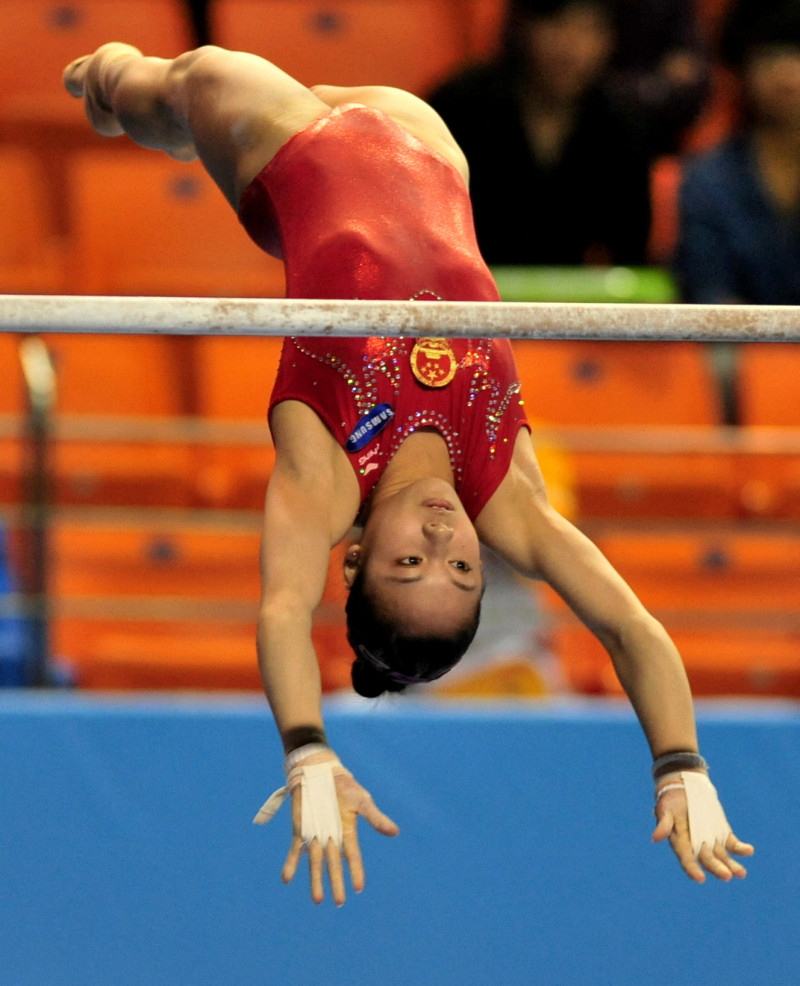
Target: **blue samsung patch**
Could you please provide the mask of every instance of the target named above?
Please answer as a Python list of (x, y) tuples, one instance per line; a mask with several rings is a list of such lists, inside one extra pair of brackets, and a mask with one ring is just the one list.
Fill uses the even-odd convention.
[(345, 447), (347, 452), (356, 452), (361, 450), (379, 434), (393, 418), (395, 414), (393, 407), (387, 403), (381, 403), (373, 408), (360, 418), (347, 440)]

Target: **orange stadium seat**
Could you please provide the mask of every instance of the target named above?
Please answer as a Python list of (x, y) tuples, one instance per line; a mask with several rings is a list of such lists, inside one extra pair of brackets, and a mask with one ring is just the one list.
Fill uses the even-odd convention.
[(215, 0), (210, 9), (210, 31), (213, 42), (224, 47), (249, 51), (268, 59), (306, 85), (381, 85), (396, 86), (423, 95), (469, 56), (469, 24), (462, 5), (452, 0), (234, 0)]
[(245, 688), (259, 685), (254, 646), (254, 631), (258, 600), (258, 532), (227, 528), (216, 530), (156, 523), (98, 523), (56, 523), (51, 534), (53, 621), (52, 629), (53, 653), (73, 666), (79, 686), (91, 688)]
[[(140, 523), (132, 522), (56, 523), (51, 535), (53, 620), (52, 627), (53, 654), (73, 667), (78, 685), (85, 688), (230, 689), (260, 689), (255, 647), (255, 635), (259, 598), (259, 525), (226, 522)], [(346, 684), (352, 659), (343, 630), (341, 552), (334, 551), (322, 604), (315, 614), (312, 634), (319, 657), (324, 689), (334, 690)]]
[(249, 423), (256, 426), (251, 442), (243, 438), (238, 444), (234, 436), (208, 440), (199, 451), (202, 458), (197, 471), (198, 496), (201, 503), (232, 508), (260, 509), (263, 505), (265, 489), (275, 460), (267, 422), (267, 411), (270, 393), (275, 379), (282, 345), (281, 338), (209, 337), (197, 338), (195, 351), (197, 380), (197, 412), (204, 420), (221, 424)]
[(47, 337), (47, 345), (53, 360), (57, 377), (57, 413), (105, 416), (125, 416), (166, 417), (189, 413), (192, 387), (191, 350), (192, 338), (180, 336), (77, 334), (52, 334)]
[(15, 415), (22, 414), (26, 407), (25, 388), (19, 352), (19, 345), (22, 338), (18, 333), (0, 332), (0, 366), (2, 366), (2, 386), (0, 386), (0, 415)]
[(26, 403), (22, 371), (19, 356), (19, 336), (11, 333), (0, 333), (0, 365), (2, 369), (2, 384), (0, 388), (0, 427), (9, 429), (0, 434), (0, 503), (16, 503), (21, 500), (23, 493), (22, 468), (22, 444), (19, 435)]
[[(135, 505), (187, 505), (193, 501), (194, 464), (189, 446), (171, 436), (170, 423), (191, 411), (191, 338), (158, 336), (51, 335), (47, 340), (57, 374), (56, 425), (63, 425), (67, 432), (54, 443), (52, 457), (54, 496), (61, 503)], [(69, 428), (82, 427), (84, 436), (69, 435)]]
[(795, 343), (745, 343), (738, 346), (737, 397), (740, 421), (743, 425), (793, 427), (800, 427), (800, 398), (798, 394), (798, 382), (800, 371), (800, 347)]
[(697, 696), (737, 695), (746, 696), (800, 698), (800, 634), (796, 628), (770, 630), (746, 628), (726, 632), (724, 628), (713, 631), (694, 630), (687, 632), (676, 628), (672, 635), (683, 659), (693, 692)]
[(55, 597), (133, 597), (142, 599), (156, 594), (172, 598), (249, 602), (257, 608), (259, 596), (258, 550), (260, 530), (231, 524), (207, 527), (200, 522), (180, 524), (154, 520), (138, 522), (132, 519), (128, 524), (101, 520), (83, 523), (56, 522), (52, 534), (53, 577), (52, 590)]
[[(681, 655), (695, 697), (718, 697), (731, 696), (800, 698), (800, 634), (794, 629), (732, 628), (721, 622), (716, 628), (685, 630), (669, 624), (667, 628)], [(622, 689), (609, 658), (602, 646), (588, 630), (575, 623), (554, 629), (550, 639), (562, 664), (568, 684), (575, 691), (584, 694), (622, 695)]]
[(712, 428), (721, 422), (720, 402), (707, 352), (701, 344), (520, 341), (514, 343), (524, 398), (530, 419), (561, 428), (582, 430), (588, 441), (572, 453), (579, 516), (732, 516), (738, 511), (737, 472), (733, 458), (700, 451), (663, 454), (652, 452), (603, 451), (591, 449), (591, 429), (598, 426), (608, 434), (611, 428), (656, 429), (665, 432), (674, 427)]
[[(597, 534), (596, 543), (649, 609), (663, 622), (680, 650), (696, 695), (742, 694), (789, 695), (800, 698), (800, 627), (796, 619), (800, 565), (797, 539), (780, 532), (736, 531), (701, 533), (625, 530)], [(565, 604), (549, 590), (543, 595), (555, 624), (553, 640), (568, 679), (575, 689), (584, 692), (620, 692), (620, 687), (605, 651), (587, 630), (565, 616)]]
[(740, 423), (743, 430), (755, 435), (769, 429), (795, 436), (795, 449), (761, 454), (756, 452), (742, 458), (743, 484), (743, 498), (749, 511), (756, 515), (800, 519), (800, 455), (797, 450), (800, 445), (800, 400), (797, 394), (797, 383), (800, 372), (800, 347), (795, 343), (744, 343), (737, 348), (737, 399)]
[(536, 418), (564, 425), (615, 425), (638, 426), (674, 425), (714, 425), (720, 422), (720, 408), (710, 365), (703, 345), (691, 343), (587, 342), (515, 341), (513, 345), (526, 404)]
[(0, 22), (3, 26), (0, 42), (0, 127), (12, 125), (25, 129), (35, 125), (58, 126), (77, 126), (88, 132), (81, 103), (67, 96), (61, 84), (62, 71), (69, 62), (111, 40), (123, 40), (141, 48), (150, 54), (171, 57), (194, 45), (187, 6), (179, 0), (7, 0), (0, 0)]
[(71, 287), (76, 293), (95, 294), (243, 297), (281, 296), (284, 292), (283, 264), (265, 254), (248, 238), (231, 207), (198, 162), (188, 165), (144, 150), (125, 154), (99, 155), (91, 151), (74, 155), (70, 179), (72, 240)]
[(677, 611), (696, 608), (715, 612), (724, 618), (749, 611), (776, 615), (788, 610), (796, 610), (800, 589), (800, 543), (785, 532), (734, 531), (708, 533), (625, 531), (596, 534), (595, 541), (619, 572), (631, 583), (646, 606), (652, 609)]
[(463, 9), (469, 28), (469, 54), (470, 60), (478, 61), (488, 59), (497, 53), (509, 3), (508, 0), (466, 0)]
[(0, 293), (62, 293), (66, 287), (63, 246), (56, 233), (55, 220), (50, 211), (50, 203), (43, 184), (43, 175), (34, 152), (20, 146), (4, 145), (0, 147), (0, 214), (4, 228), (0, 240)]

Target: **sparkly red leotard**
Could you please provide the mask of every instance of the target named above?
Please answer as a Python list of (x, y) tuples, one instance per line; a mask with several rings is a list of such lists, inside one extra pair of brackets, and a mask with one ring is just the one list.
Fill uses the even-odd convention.
[(288, 296), (297, 298), (403, 300), (415, 298), (494, 301), (499, 299), (493, 279), (478, 251), (470, 203), (463, 179), (451, 164), (376, 109), (354, 104), (337, 108), (291, 138), (249, 186), (240, 200), (239, 217), (252, 239), (264, 249), (285, 259)]
[[(333, 111), (290, 139), (244, 193), (238, 214), (247, 231), (261, 247), (285, 258), (288, 296), (293, 297), (401, 300), (498, 300), (496, 286), (478, 251), (466, 185), (452, 165), (376, 109), (348, 105)], [(269, 408), (291, 398), (311, 406), (343, 446), (352, 463), (364, 502), (404, 439), (420, 427), (439, 431), (448, 447), (457, 493), (473, 521), (508, 471), (517, 430), (526, 424), (511, 347), (507, 340), (451, 339), (441, 351), (414, 353), (414, 340), (372, 337), (368, 339), (287, 338)], [(453, 376), (445, 386), (425, 387), (412, 370), (412, 361), (418, 372)]]
[(447, 444), (457, 492), (469, 516), (474, 520), (497, 488), (508, 469), (518, 428), (526, 425), (511, 348), (507, 340), (451, 340), (457, 367), (453, 380), (445, 387), (433, 390), (419, 383), (411, 371), (410, 357), (415, 340), (384, 338), (356, 339), (286, 339), (270, 409), (285, 399), (299, 400), (311, 407), (345, 448), (360, 484), (362, 504), (404, 439), (420, 427), (438, 430)]

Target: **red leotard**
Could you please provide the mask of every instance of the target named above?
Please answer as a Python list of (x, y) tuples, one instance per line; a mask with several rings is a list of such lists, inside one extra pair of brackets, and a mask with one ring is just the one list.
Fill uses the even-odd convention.
[(478, 251), (470, 203), (463, 179), (451, 164), (377, 109), (356, 105), (338, 107), (291, 138), (246, 189), (240, 201), (239, 218), (257, 245), (284, 258), (289, 298), (396, 300), (417, 298), (498, 301), (496, 286)]
[(518, 429), (526, 424), (511, 347), (507, 340), (449, 340), (458, 365), (453, 380), (445, 387), (433, 389), (421, 385), (412, 373), (409, 359), (415, 340), (375, 337), (367, 339), (344, 339), (294, 338), (286, 340), (270, 407), (286, 399), (300, 400), (315, 411), (345, 449), (348, 438), (381, 413), (367, 414), (387, 403), (395, 414), (373, 438), (360, 449), (347, 453), (359, 482), (362, 505), (404, 439), (420, 427), (438, 430), (447, 444), (457, 493), (473, 522), (508, 470)]
[[(452, 165), (377, 109), (350, 105), (333, 110), (290, 139), (243, 194), (238, 215), (250, 235), (261, 247), (285, 258), (288, 296), (388, 300), (498, 300), (497, 288), (477, 249), (467, 186)], [(348, 437), (361, 438), (360, 448), (348, 453), (360, 485), (362, 504), (404, 439), (421, 426), (441, 433), (448, 447), (457, 493), (473, 521), (508, 471), (517, 430), (526, 424), (511, 347), (506, 340), (450, 339), (453, 361), (446, 355), (441, 365), (456, 363), (453, 379), (441, 389), (423, 386), (413, 375), (410, 361), (414, 340), (372, 337), (367, 339), (287, 338), (269, 408), (290, 398), (311, 406), (346, 450)]]

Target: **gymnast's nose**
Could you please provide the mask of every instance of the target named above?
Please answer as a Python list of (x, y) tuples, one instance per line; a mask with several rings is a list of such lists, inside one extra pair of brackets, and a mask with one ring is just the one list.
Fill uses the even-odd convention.
[(423, 524), (423, 531), (426, 538), (434, 544), (447, 544), (451, 539), (454, 532), (452, 527), (442, 521), (430, 521)]

